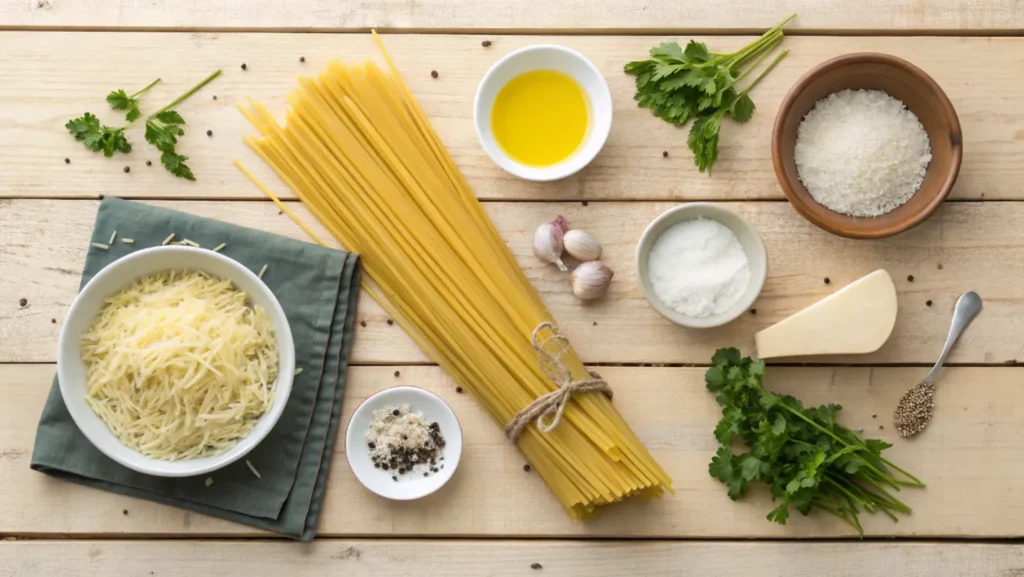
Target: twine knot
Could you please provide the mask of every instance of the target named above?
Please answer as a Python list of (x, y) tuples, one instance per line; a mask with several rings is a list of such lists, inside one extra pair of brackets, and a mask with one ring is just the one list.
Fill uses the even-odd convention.
[[(612, 390), (599, 374), (588, 370), (589, 379), (585, 380), (573, 381), (570, 371), (561, 359), (562, 355), (571, 348), (568, 339), (559, 333), (557, 326), (549, 322), (543, 322), (534, 329), (531, 339), (533, 349), (537, 352), (540, 369), (559, 387), (554, 391), (544, 394), (516, 414), (504, 428), (507, 438), (515, 442), (529, 423), (535, 422), (538, 429), (546, 433), (555, 429), (559, 424), (567, 404), (573, 394), (599, 391), (612, 399)], [(539, 335), (543, 329), (549, 329), (553, 334), (541, 343)], [(549, 345), (556, 345), (556, 350), (550, 350)]]

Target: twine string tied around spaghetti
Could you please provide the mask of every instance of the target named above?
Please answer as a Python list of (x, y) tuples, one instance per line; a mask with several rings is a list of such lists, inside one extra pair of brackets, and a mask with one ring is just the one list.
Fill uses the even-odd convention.
[[(587, 370), (589, 379), (573, 381), (570, 371), (561, 358), (571, 347), (567, 338), (560, 333), (558, 327), (550, 322), (542, 322), (533, 331), (531, 338), (532, 345), (538, 356), (538, 363), (544, 374), (554, 382), (558, 388), (537, 398), (513, 417), (504, 429), (507, 438), (515, 442), (530, 423), (535, 422), (538, 429), (547, 434), (557, 427), (561, 420), (566, 406), (574, 393), (601, 392), (611, 399), (613, 394), (609, 385), (597, 372)], [(553, 335), (541, 341), (539, 334), (547, 328)]]

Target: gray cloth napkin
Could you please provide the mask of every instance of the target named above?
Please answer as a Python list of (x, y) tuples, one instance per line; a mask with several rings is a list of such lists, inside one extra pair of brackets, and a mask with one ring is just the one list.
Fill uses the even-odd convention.
[[(178, 239), (187, 238), (209, 249), (226, 242), (221, 252), (257, 272), (267, 264), (263, 280), (279, 299), (293, 332), (297, 367), (301, 367), (283, 415), (270, 434), (246, 457), (261, 475), (258, 479), (248, 468), (244, 459), (208, 475), (186, 478), (160, 478), (137, 473), (110, 460), (87, 440), (69, 416), (55, 377), (38, 426), (31, 467), (50, 475), (97, 488), (160, 502), (272, 531), (305, 541), (314, 537), (337, 432), (349, 352), (351, 347), (359, 278), (358, 255), (149, 205), (108, 198), (101, 204), (90, 241), (106, 244), (115, 229), (119, 238), (133, 238), (134, 245), (115, 240), (108, 250), (90, 247), (80, 286), (84, 286), (102, 267), (136, 250), (159, 245), (173, 231)], [(206, 487), (206, 477), (212, 477), (213, 483)]]

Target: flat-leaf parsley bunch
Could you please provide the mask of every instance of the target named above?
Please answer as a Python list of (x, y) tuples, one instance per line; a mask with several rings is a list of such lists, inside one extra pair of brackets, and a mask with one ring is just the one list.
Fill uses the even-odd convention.
[[(880, 512), (897, 521), (896, 513), (910, 513), (911, 509), (893, 495), (904, 486), (923, 487), (923, 483), (880, 455), (890, 444), (880, 440), (863, 440), (855, 432), (835, 422), (842, 406), (833, 404), (805, 408), (795, 397), (774, 394), (762, 387), (765, 363), (742, 357), (736, 348), (718, 349), (712, 360), (713, 366), (706, 372), (706, 384), (722, 408), (722, 418), (713, 431), (720, 446), (709, 467), (709, 474), (728, 486), (728, 496), (734, 500), (743, 496), (752, 482), (766, 483), (778, 506), (767, 515), (767, 519), (785, 525), (792, 506), (805, 515), (817, 508), (838, 516), (864, 535), (858, 516), (861, 511)], [(742, 439), (750, 450), (736, 455), (730, 447), (735, 439)]]
[[(124, 132), (143, 115), (139, 106), (139, 98), (159, 82), (159, 78), (132, 95), (121, 89), (110, 92), (105, 99), (113, 110), (125, 111), (127, 125), (118, 127), (104, 126), (94, 114), (87, 112), (80, 117), (68, 121), (65, 126), (74, 137), (92, 151), (101, 152), (107, 157), (112, 157), (116, 152), (131, 153), (132, 147)], [(177, 153), (176, 146), (179, 137), (184, 135), (184, 120), (180, 114), (172, 109), (220, 75), (222, 71), (218, 70), (163, 108), (145, 118), (145, 140), (161, 151), (161, 162), (168, 171), (178, 177), (193, 181), (195, 177), (187, 163), (188, 157)]]
[(691, 40), (684, 49), (676, 42), (667, 42), (650, 50), (651, 59), (627, 63), (625, 73), (636, 76), (636, 100), (639, 106), (651, 109), (654, 115), (679, 127), (694, 119), (688, 138), (688, 147), (693, 151), (695, 164), (701, 172), (709, 171), (718, 158), (718, 138), (723, 118), (727, 115), (741, 123), (748, 122), (756, 108), (748, 93), (787, 55), (788, 50), (783, 50), (754, 80), (741, 90), (735, 85), (760, 65), (783, 38), (782, 27), (794, 18), (795, 14), (767, 32), (756, 41), (734, 53), (714, 53), (703, 43)]

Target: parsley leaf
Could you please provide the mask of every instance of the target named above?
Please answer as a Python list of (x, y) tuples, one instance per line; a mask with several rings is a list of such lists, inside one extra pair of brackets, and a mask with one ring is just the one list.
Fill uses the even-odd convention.
[(110, 92), (105, 99), (113, 110), (126, 110), (126, 120), (131, 123), (138, 119), (141, 115), (137, 98), (146, 92), (162, 80), (158, 78), (141, 90), (131, 95), (127, 94), (125, 90), (120, 89)]
[(666, 42), (650, 49), (650, 60), (629, 62), (624, 68), (625, 73), (635, 76), (636, 93), (634, 97), (639, 107), (650, 109), (655, 116), (679, 127), (694, 119), (687, 142), (694, 155), (695, 164), (701, 172), (708, 172), (718, 159), (718, 142), (722, 119), (726, 114), (741, 124), (749, 121), (756, 107), (748, 94), (778, 63), (789, 52), (784, 50), (750, 83), (741, 92), (734, 85), (758, 67), (783, 39), (782, 27), (796, 16), (792, 15), (756, 41), (734, 53), (720, 54), (711, 52), (705, 44), (692, 40), (687, 43), (685, 49), (675, 42)]
[(131, 151), (131, 146), (124, 134), (124, 128), (119, 128), (102, 125), (97, 117), (87, 112), (80, 117), (68, 121), (65, 126), (77, 141), (81, 141), (89, 149), (96, 152), (103, 152), (104, 156), (111, 157), (117, 152), (127, 153)]
[[(892, 445), (878, 440), (864, 440), (836, 420), (842, 406), (833, 404), (805, 408), (797, 398), (769, 393), (761, 384), (766, 370), (763, 362), (741, 357), (735, 348), (716, 351), (705, 377), (707, 387), (722, 407), (722, 417), (714, 431), (719, 447), (709, 466), (709, 474), (726, 485), (728, 497), (735, 500), (746, 494), (751, 483), (766, 483), (778, 505), (766, 515), (769, 521), (786, 524), (792, 507), (805, 516), (817, 508), (841, 518), (859, 533), (863, 532), (858, 516), (862, 512), (882, 512), (895, 520), (897, 513), (906, 514), (911, 510), (890, 491), (905, 486), (924, 487), (921, 482), (880, 455)], [(731, 447), (736, 439), (742, 439), (750, 449), (748, 453), (734, 454)], [(694, 125), (709, 126), (702, 116)]]

